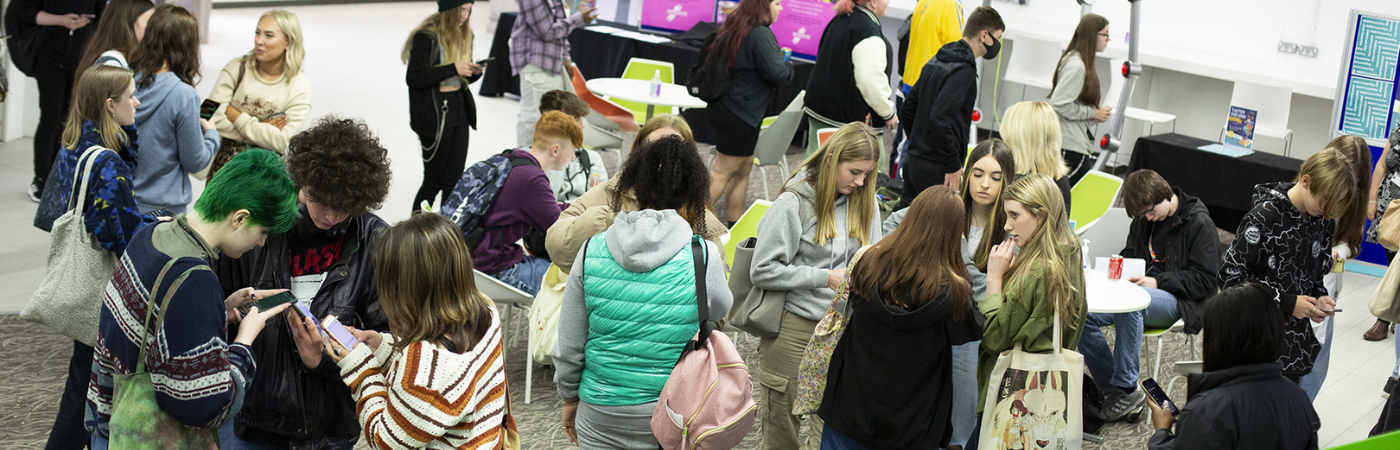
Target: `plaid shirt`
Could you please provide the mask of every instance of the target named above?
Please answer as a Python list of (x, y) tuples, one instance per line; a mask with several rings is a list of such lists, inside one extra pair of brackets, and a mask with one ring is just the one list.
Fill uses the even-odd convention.
[(513, 70), (513, 75), (518, 75), (527, 64), (534, 64), (552, 75), (560, 75), (563, 71), (563, 63), (570, 61), (570, 46), (568, 39), (570, 32), (582, 24), (582, 15), (577, 13), (570, 15), (565, 5), (559, 0), (519, 0), (520, 11), (513, 27), (510, 39), (510, 60)]

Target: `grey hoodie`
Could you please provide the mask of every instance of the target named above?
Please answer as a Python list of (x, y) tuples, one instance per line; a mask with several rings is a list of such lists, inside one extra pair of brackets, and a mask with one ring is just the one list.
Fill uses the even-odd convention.
[[(1093, 155), (1099, 153), (1093, 144), (1094, 138), (1090, 133), (1090, 128), (1096, 125), (1096, 106), (1086, 105), (1077, 102), (1078, 97), (1082, 91), (1086, 68), (1078, 52), (1070, 52), (1062, 57), (1059, 62), (1059, 75), (1058, 82), (1051, 94), (1049, 102), (1058, 115), (1061, 131), (1063, 149), (1085, 154)], [(1099, 80), (1105, 80), (1102, 75)]]
[[(615, 261), (625, 269), (635, 273), (650, 272), (668, 261), (690, 244), (693, 233), (689, 224), (673, 210), (620, 211), (612, 224), (605, 232), (609, 252)], [(560, 396), (565, 399), (577, 398), (584, 362), (584, 346), (588, 336), (588, 316), (583, 289), (584, 270), (573, 270), (567, 280), (561, 307), (557, 341), (553, 359), (556, 365), (555, 380)], [(706, 267), (706, 287), (709, 298), (709, 319), (716, 322), (727, 315), (733, 302), (724, 272), (723, 260), (719, 248), (712, 242), (704, 241), (708, 252)], [(583, 268), (585, 251), (579, 251), (573, 267)]]
[[(140, 103), (137, 109), (135, 124), (140, 133), (140, 151), (134, 175), (135, 198), (142, 214), (167, 207), (176, 213), (185, 212), (187, 206), (192, 200), (192, 189), (188, 174), (197, 173), (208, 166), (220, 145), (220, 137), (216, 129), (202, 131), (199, 114), (201, 99), (193, 87), (183, 82), (174, 73), (166, 72), (155, 75), (151, 86), (135, 91)], [(137, 74), (138, 87), (145, 74)]]
[[(806, 181), (805, 171), (799, 171), (789, 183), (759, 223), (751, 273), (753, 284), (762, 289), (787, 291), (785, 310), (811, 321), (820, 320), (828, 308), (835, 293), (827, 284), (829, 270), (845, 269), (850, 259), (862, 245), (859, 239), (848, 237), (848, 195), (838, 195), (835, 204), (834, 216), (838, 237), (821, 246), (815, 243), (816, 220), (814, 203), (815, 191)], [(869, 243), (875, 243), (883, 237), (879, 211), (875, 210), (871, 218)]]

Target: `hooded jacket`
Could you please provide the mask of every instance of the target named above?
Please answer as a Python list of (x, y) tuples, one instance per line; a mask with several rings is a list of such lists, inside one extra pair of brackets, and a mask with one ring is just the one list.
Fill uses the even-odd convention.
[[(811, 321), (821, 320), (836, 293), (828, 287), (828, 271), (846, 268), (851, 258), (863, 244), (858, 238), (848, 236), (848, 195), (837, 195), (834, 210), (837, 237), (819, 246), (816, 241), (815, 191), (806, 180), (805, 168), (790, 179), (781, 194), (759, 222), (750, 277), (756, 287), (787, 292), (785, 310)], [(883, 236), (880, 211), (872, 211), (868, 243), (878, 242)]]
[(1186, 194), (1178, 186), (1171, 189), (1179, 200), (1176, 213), (1160, 222), (1153, 222), (1141, 216), (1132, 221), (1125, 247), (1120, 253), (1124, 258), (1141, 258), (1147, 261), (1146, 275), (1156, 279), (1158, 288), (1176, 296), (1187, 333), (1194, 334), (1200, 332), (1202, 325), (1201, 317), (1205, 300), (1219, 290), (1221, 260), (1218, 235), (1214, 224), (1205, 205), (1195, 197)]
[[(571, 271), (576, 256), (588, 239), (599, 233), (606, 231), (613, 223), (619, 212), (614, 212), (609, 204), (617, 189), (618, 178), (614, 177), (591, 189), (575, 200), (562, 212), (557, 220), (548, 228), (546, 238), (546, 248), (554, 264), (567, 274)], [(705, 212), (705, 225), (704, 238), (720, 246), (720, 237), (727, 234), (728, 230), (708, 208)], [(627, 211), (638, 211), (635, 196), (629, 193), (622, 201), (622, 210)]]
[(1285, 318), (1285, 333), (1279, 359), (1285, 375), (1297, 377), (1310, 373), (1321, 346), (1314, 334), (1310, 321), (1292, 317), (1298, 295), (1321, 297), (1329, 295), (1322, 281), (1333, 265), (1330, 252), (1335, 221), (1318, 216), (1311, 217), (1298, 210), (1289, 199), (1287, 192), (1296, 183), (1282, 182), (1256, 185), (1253, 197), (1254, 206), (1241, 221), (1236, 237), (1225, 254), (1221, 274), (1225, 287), (1256, 280), (1274, 291), (1274, 296)]
[[(165, 208), (177, 213), (185, 212), (187, 206), (193, 199), (191, 184), (188, 174), (198, 173), (208, 167), (220, 144), (220, 136), (216, 129), (202, 130), (199, 115), (201, 99), (195, 88), (185, 83), (172, 72), (165, 72), (154, 75), (136, 74), (137, 95), (141, 102), (137, 108), (135, 124), (142, 136), (141, 159), (135, 169), (135, 195), (138, 206), (143, 213)], [(154, 78), (149, 86), (140, 88), (144, 79), (149, 76)]]
[[(654, 402), (679, 356), (682, 346), (699, 330), (695, 300), (695, 278), (691, 249), (692, 235), (689, 223), (672, 210), (645, 210), (621, 212), (608, 230), (592, 239), (588, 252), (579, 252), (567, 282), (560, 311), (559, 334), (554, 353), (556, 368), (555, 381), (562, 399), (582, 398), (592, 405), (624, 407)], [(705, 243), (705, 276), (710, 321), (724, 319), (733, 302), (726, 280), (718, 245)]]
[(943, 46), (932, 60), (925, 65), (918, 80), (908, 94), (899, 112), (901, 124), (907, 130), (909, 138), (909, 156), (956, 171), (962, 167), (969, 141), (968, 126), (977, 97), (975, 61), (976, 57), (968, 43), (962, 40), (956, 40)]
[[(290, 437), (298, 444), (293, 448), (336, 448), (340, 444), (357, 440), (360, 428), (356, 418), (356, 405), (350, 390), (341, 379), (340, 369), (330, 357), (324, 356), (317, 368), (307, 368), (300, 359), (294, 339), (281, 314), (270, 319), (253, 344), (260, 375), (254, 379), (236, 420), (236, 428), (243, 437), (250, 427), (253, 433), (270, 434)], [(331, 265), (309, 309), (319, 321), (334, 315), (345, 327), (388, 332), (387, 318), (380, 306), (374, 267), (370, 252), (375, 236), (388, 227), (381, 219), (370, 213), (347, 219), (343, 226), (327, 230), (318, 230), (303, 210), (294, 228), (286, 234), (269, 236), (264, 247), (254, 248), (237, 260), (221, 259), (212, 265), (226, 293), (250, 286), (256, 289), (284, 289), (292, 287), (288, 240), (312, 233), (344, 234), (345, 242), (339, 259)]]
[(1320, 428), (1320, 420), (1310, 400), (1298, 385), (1282, 376), (1280, 364), (1274, 363), (1241, 365), (1205, 373), (1188, 375), (1188, 400), (1177, 419), (1175, 434), (1168, 429), (1157, 430), (1148, 441), (1148, 450), (1190, 449), (1195, 450), (1233, 449), (1260, 450), (1311, 450), (1319, 448), (1317, 432)]

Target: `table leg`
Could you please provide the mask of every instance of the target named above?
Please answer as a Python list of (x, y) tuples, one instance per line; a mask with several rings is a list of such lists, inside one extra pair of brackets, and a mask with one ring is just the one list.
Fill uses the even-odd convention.
[(646, 114), (646, 118), (648, 121), (654, 116), (655, 110), (655, 105), (648, 104), (647, 107)]

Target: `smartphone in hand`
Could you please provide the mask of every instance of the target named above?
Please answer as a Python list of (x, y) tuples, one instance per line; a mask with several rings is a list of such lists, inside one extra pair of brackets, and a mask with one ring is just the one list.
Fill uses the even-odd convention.
[(245, 315), (249, 313), (252, 307), (256, 306), (261, 313), (283, 304), (293, 303), (297, 302), (296, 298), (288, 291), (283, 292), (259, 299), (254, 302), (244, 305), (238, 308), (240, 312)]
[(211, 120), (215, 112), (222, 104), (211, 99), (205, 99), (200, 107), (200, 117), (205, 120)]
[(1170, 399), (1162, 388), (1151, 378), (1147, 378), (1142, 381), (1142, 386), (1153, 402), (1159, 405), (1165, 403), (1173, 416), (1179, 415), (1180, 411), (1176, 405)]
[(322, 327), (332, 339), (348, 350), (352, 350), (359, 342), (348, 329), (341, 324), (334, 316), (326, 318), (322, 323)]
[(474, 63), (478, 65), (483, 65), (494, 61), (496, 57), (489, 57), (479, 60)]

